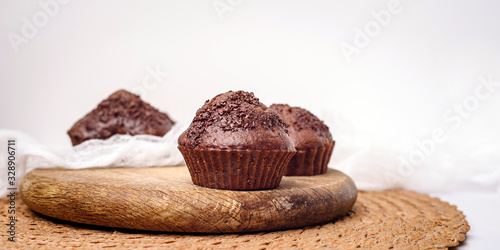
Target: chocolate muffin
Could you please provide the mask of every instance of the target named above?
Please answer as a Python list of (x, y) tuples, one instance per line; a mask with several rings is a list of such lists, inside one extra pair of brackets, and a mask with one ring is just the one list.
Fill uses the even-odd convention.
[(284, 124), (279, 115), (260, 102), (252, 93), (242, 91), (230, 92), (220, 94), (209, 100), (198, 110), (192, 122), (188, 128), (178, 139), (179, 148), (185, 160), (194, 184), (211, 188), (237, 190), (247, 190), (270, 189), (278, 186), (290, 159), (296, 152), (293, 142), (288, 134)]
[(77, 145), (89, 139), (106, 139), (115, 134), (128, 134), (132, 135), (147, 134), (158, 136), (163, 136), (170, 130), (174, 123), (168, 116), (140, 99), (140, 97), (124, 90), (119, 90), (104, 100), (93, 110), (74, 124), (71, 129), (67, 132), (71, 139), (73, 145)]
[(286, 176), (309, 175), (316, 175), (325, 173), (327, 170), (327, 165), (331, 157), (335, 143), (329, 130), (328, 126), (314, 115), (305, 109), (298, 107), (291, 107), (285, 104), (272, 104), (269, 109), (274, 110), (280, 114), (293, 141), (297, 152), (290, 161), (287, 167)]

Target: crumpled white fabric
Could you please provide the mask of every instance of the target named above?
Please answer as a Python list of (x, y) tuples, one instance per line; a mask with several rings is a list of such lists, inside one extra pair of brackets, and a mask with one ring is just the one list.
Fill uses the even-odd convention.
[[(62, 148), (54, 148), (48, 147), (37, 142), (29, 135), (20, 131), (8, 130), (0, 130), (0, 137), (1, 147), (0, 162), (7, 163), (7, 140), (15, 138), (17, 143), (16, 148), (16, 180), (18, 188), (23, 176), (32, 170), (39, 168), (51, 168), (58, 167), (70, 169), (77, 169), (99, 167), (142, 167), (163, 166), (180, 165), (184, 164), (184, 160), (177, 147), (177, 140), (181, 133), (187, 128), (188, 124), (184, 123), (176, 123), (169, 132), (162, 137), (147, 135), (138, 135), (134, 136), (126, 135), (115, 135), (105, 140), (88, 140), (74, 147)], [(7, 169), (5, 167), (0, 176), (6, 176), (0, 179), (0, 197), (4, 197), (7, 193), (8, 182), (6, 177), (7, 173)]]
[[(447, 133), (448, 138), (444, 143), (437, 145), (434, 151), (426, 157), (421, 165), (402, 165), (402, 159), (409, 161), (410, 154), (419, 148), (413, 144), (404, 144), (405, 140), (398, 140), (398, 138), (389, 138), (383, 142), (372, 139), (370, 135), (355, 127), (349, 122), (338, 116), (332, 116), (326, 113), (321, 116), (327, 118), (327, 123), (332, 124), (331, 129), (335, 137), (336, 143), (329, 167), (340, 170), (352, 178), (359, 190), (375, 191), (398, 188), (402, 188), (426, 193), (447, 192), (468, 192), (472, 191), (493, 192), (500, 193), (500, 145), (498, 138), (488, 133), (479, 136), (474, 129), (468, 133), (458, 132), (448, 129)], [(394, 128), (394, 134), (401, 133), (408, 133), (398, 128)], [(414, 136), (418, 139), (426, 139), (418, 137)]]
[(377, 144), (368, 142), (364, 145), (357, 145), (350, 143), (346, 140), (341, 140), (336, 146), (329, 166), (339, 170), (350, 176), (354, 181), (359, 190), (376, 191), (401, 188), (429, 193), (442, 192), (468, 192), (472, 191), (495, 192), (500, 194), (500, 146), (497, 142), (489, 142), (479, 146), (474, 145), (466, 146), (462, 144), (442, 146), (439, 151), (426, 158), (424, 162), (420, 165), (402, 164), (402, 159), (408, 160), (409, 152), (395, 148), (387, 148)]
[[(415, 166), (410, 169), (399, 169), (401, 165), (401, 157), (408, 157), (409, 153), (401, 148), (397, 143), (391, 147), (386, 147), (370, 140), (368, 136), (361, 133), (338, 121), (330, 123), (334, 125), (336, 144), (329, 167), (337, 169), (349, 175), (354, 181), (358, 189), (372, 191), (396, 188), (404, 188), (422, 192), (471, 191), (477, 191), (500, 192), (500, 145), (494, 138), (477, 144), (459, 141), (444, 145), (440, 145), (439, 150), (426, 159), (422, 165)], [(163, 137), (144, 135), (131, 136), (127, 135), (116, 135), (106, 140), (89, 140), (75, 147), (61, 148), (54, 148), (38, 143), (24, 132), (9, 130), (0, 130), (0, 163), (7, 164), (7, 140), (12, 137), (17, 139), (17, 185), (26, 173), (37, 168), (48, 168), (59, 167), (71, 169), (76, 169), (98, 167), (142, 167), (180, 165), (186, 163), (177, 148), (177, 140), (179, 136), (187, 127), (189, 122), (178, 123)], [(7, 193), (6, 167), (0, 174), (0, 197), (4, 197)]]

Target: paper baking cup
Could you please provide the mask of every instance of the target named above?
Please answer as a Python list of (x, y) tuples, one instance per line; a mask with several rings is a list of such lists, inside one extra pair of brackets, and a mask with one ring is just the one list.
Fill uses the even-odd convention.
[(277, 188), (285, 172), (287, 166), (295, 151), (262, 150), (206, 150), (190, 149), (179, 145), (178, 147), (184, 158), (194, 184), (205, 187), (211, 188), (233, 190), (256, 190)]
[(292, 158), (289, 163), (286, 170), (286, 176), (307, 176), (323, 174), (327, 171), (327, 166), (332, 154), (335, 143), (335, 140), (331, 145), (328, 140), (324, 147), (311, 150), (298, 150), (296, 154)]

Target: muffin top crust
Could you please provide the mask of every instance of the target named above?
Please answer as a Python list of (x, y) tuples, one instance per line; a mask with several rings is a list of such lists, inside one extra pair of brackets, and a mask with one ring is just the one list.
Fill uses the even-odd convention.
[(297, 150), (304, 150), (313, 149), (321, 147), (324, 147), (328, 140), (330, 144), (334, 141), (327, 125), (313, 114), (307, 110), (299, 107), (292, 107), (286, 104), (273, 104), (269, 107), (280, 114), (290, 135), (291, 136)]
[(85, 116), (76, 122), (68, 132), (73, 145), (77, 145), (86, 140), (93, 139), (106, 139), (115, 134), (128, 134), (132, 135), (147, 134), (158, 136), (163, 136), (170, 130), (174, 123), (167, 114), (161, 112), (149, 104), (141, 100), (139, 96), (124, 90), (118, 90), (100, 103), (97, 107)]
[(192, 149), (221, 150), (281, 150), (294, 151), (293, 141), (290, 137), (280, 116), (263, 104), (251, 92), (239, 91), (230, 91), (218, 95), (211, 99), (206, 101), (204, 105), (198, 110), (192, 122), (188, 128), (179, 138), (178, 142), (180, 146), (186, 147)]

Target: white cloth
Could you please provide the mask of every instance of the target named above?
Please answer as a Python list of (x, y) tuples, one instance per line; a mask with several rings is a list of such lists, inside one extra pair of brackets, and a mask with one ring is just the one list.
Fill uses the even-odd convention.
[[(389, 148), (372, 141), (366, 136), (354, 131), (348, 126), (343, 126), (339, 123), (332, 122), (335, 126), (336, 144), (329, 167), (337, 169), (349, 175), (354, 181), (359, 190), (381, 190), (393, 188), (404, 188), (424, 192), (440, 192), (464, 190), (496, 192), (500, 193), (500, 154), (500, 145), (494, 141), (486, 143), (464, 147), (464, 143), (442, 146), (431, 155), (427, 157), (421, 165), (403, 166), (401, 159), (408, 159), (413, 151), (407, 152), (396, 145)], [(131, 136), (127, 135), (116, 135), (106, 140), (89, 140), (75, 147), (61, 148), (53, 148), (39, 143), (24, 132), (9, 130), (0, 130), (0, 164), (7, 164), (7, 140), (14, 137), (17, 141), (16, 158), (16, 178), (18, 186), (23, 176), (30, 171), (37, 168), (49, 168), (58, 167), (72, 169), (76, 169), (96, 167), (142, 167), (179, 165), (184, 164), (183, 158), (177, 148), (177, 140), (179, 136), (188, 126), (188, 122), (178, 123), (163, 137), (144, 135)], [(4, 197), (7, 193), (7, 175), (6, 166), (0, 174), (0, 197)]]
[[(18, 188), (23, 176), (32, 170), (39, 168), (51, 168), (58, 167), (70, 169), (77, 169), (97, 167), (144, 167), (178, 165), (184, 164), (183, 158), (177, 148), (177, 140), (180, 134), (187, 128), (187, 124), (176, 123), (169, 132), (162, 137), (147, 135), (138, 135), (134, 136), (126, 135), (115, 135), (105, 140), (88, 140), (76, 146), (67, 148), (51, 148), (37, 142), (30, 136), (23, 132), (10, 130), (0, 130), (0, 137), (1, 147), (0, 162), (7, 165), (7, 139), (16, 139), (16, 179)], [(0, 180), (0, 197), (4, 197), (7, 193), (8, 182), (7, 177), (7, 171), (6, 166), (0, 175), (3, 176)]]

